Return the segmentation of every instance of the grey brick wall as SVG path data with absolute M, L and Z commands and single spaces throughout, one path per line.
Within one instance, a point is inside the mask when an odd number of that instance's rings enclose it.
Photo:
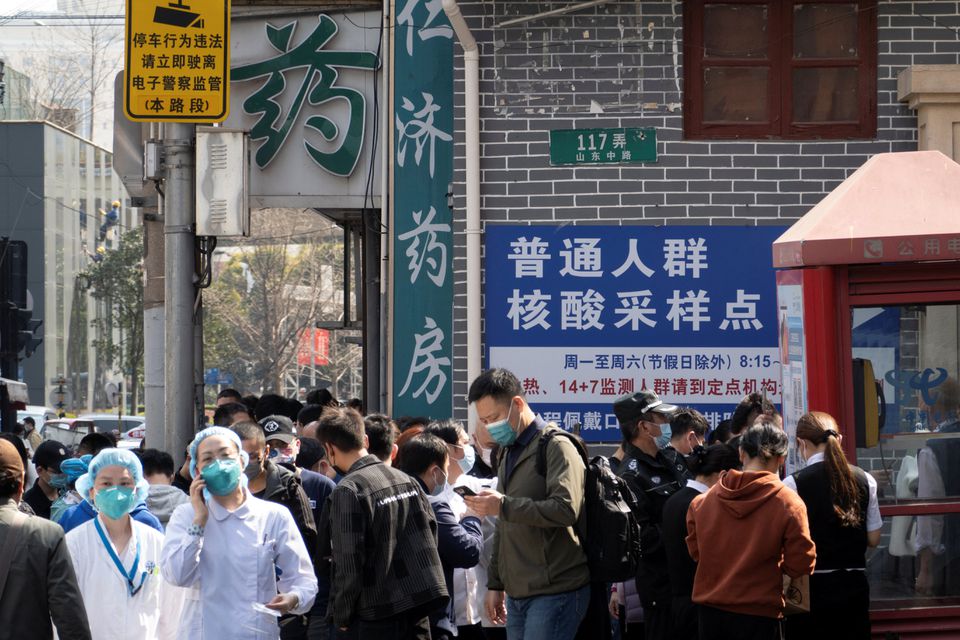
M 495 25 L 511 17 L 526 16 L 563 6 L 569 2 L 460 1 L 460 6 L 480 45 L 482 212 L 483 223 L 666 224 L 752 225 L 785 224 L 800 217 L 875 153 L 916 150 L 916 115 L 896 100 L 896 75 L 911 64 L 960 64 L 960 9 L 959 2 L 878 0 L 878 132 L 875 140 L 835 141 L 684 141 L 682 119 L 682 1 L 617 1 L 580 12 L 501 29 Z M 588 127 L 656 127 L 660 162 L 645 166 L 551 167 L 549 163 L 549 130 Z M 455 48 L 456 127 L 454 284 L 455 288 L 454 404 L 457 417 L 466 418 L 465 295 L 463 84 L 461 49 Z

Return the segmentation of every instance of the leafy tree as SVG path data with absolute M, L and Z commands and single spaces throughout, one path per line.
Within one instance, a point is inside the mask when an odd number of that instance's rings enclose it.
M 105 309 L 91 323 L 96 332 L 94 347 L 107 366 L 119 369 L 125 377 L 131 405 L 130 413 L 135 413 L 138 401 L 139 389 L 142 383 L 144 342 L 143 321 L 143 256 L 144 252 L 143 231 L 141 227 L 129 231 L 121 236 L 116 249 L 99 251 L 83 274 L 89 283 L 92 297 Z
M 340 318 L 341 304 L 343 246 L 341 232 L 333 224 L 324 222 L 316 213 L 293 210 L 268 209 L 257 213 L 260 236 L 225 250 L 228 256 L 205 295 L 205 367 L 216 367 L 234 374 L 236 386 L 244 389 L 277 392 L 285 388 L 285 374 L 295 366 L 301 334 L 320 320 L 336 320 Z

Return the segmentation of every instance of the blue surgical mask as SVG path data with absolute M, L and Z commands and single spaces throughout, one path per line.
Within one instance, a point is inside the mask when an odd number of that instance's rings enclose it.
M 505 447 L 511 446 L 517 440 L 517 435 L 510 425 L 509 420 L 512 410 L 512 401 L 508 412 L 508 416 L 504 419 L 487 425 L 487 429 L 490 435 L 500 446 Z
M 447 475 L 441 471 L 442 481 L 436 481 L 436 476 L 434 476 L 435 483 L 433 488 L 430 494 L 433 497 L 438 497 L 442 495 L 445 491 L 448 485 Z
M 133 488 L 129 487 L 111 487 L 97 492 L 94 498 L 94 503 L 98 511 L 112 520 L 116 520 L 129 513 L 133 510 L 137 503 L 136 496 Z
M 670 442 L 672 431 L 671 427 L 669 423 L 659 425 L 662 433 L 656 440 L 658 448 L 662 449 L 666 447 Z
M 226 496 L 237 489 L 242 471 L 238 460 L 232 458 L 216 460 L 206 465 L 200 473 L 206 484 L 206 488 L 210 494 L 217 496 Z
M 474 467 L 476 459 L 476 453 L 472 445 L 462 445 L 464 453 L 463 458 L 456 460 L 463 473 L 469 473 Z
M 50 486 L 59 489 L 65 489 L 69 487 L 69 479 L 67 474 L 61 473 L 59 474 L 52 474 L 49 481 Z

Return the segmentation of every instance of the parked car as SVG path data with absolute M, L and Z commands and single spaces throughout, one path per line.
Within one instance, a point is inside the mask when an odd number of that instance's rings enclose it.
M 55 410 L 49 407 L 37 405 L 27 405 L 25 409 L 17 411 L 17 421 L 22 423 L 24 419 L 28 417 L 32 418 L 37 429 L 39 430 L 43 427 L 44 423 L 50 420 L 55 420 L 60 417 Z
M 103 413 L 97 413 L 95 414 L 87 414 L 79 416 L 79 419 L 91 421 L 95 424 L 97 432 L 112 432 L 119 437 L 132 429 L 143 428 L 145 422 L 145 418 L 141 416 L 127 415 L 122 415 Z
M 45 422 L 41 430 L 41 434 L 44 440 L 55 440 L 69 447 L 76 447 L 84 436 L 97 431 L 95 424 L 91 421 L 82 419 L 62 419 L 58 418 Z
M 145 435 L 145 425 L 144 425 L 131 429 L 122 434 L 117 446 L 120 448 L 129 449 L 134 449 L 139 448 Z

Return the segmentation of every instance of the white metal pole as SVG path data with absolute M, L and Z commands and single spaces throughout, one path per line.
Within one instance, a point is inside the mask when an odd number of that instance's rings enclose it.
M 479 78 L 479 53 L 477 44 L 461 12 L 456 0 L 443 0 L 442 5 L 464 51 L 464 83 L 465 116 L 464 121 L 465 143 L 464 151 L 466 168 L 466 260 L 467 314 L 467 385 L 479 376 L 481 369 L 481 271 L 480 172 L 479 163 L 480 151 Z M 471 431 L 476 421 L 475 408 L 471 405 L 468 412 L 468 427 Z

